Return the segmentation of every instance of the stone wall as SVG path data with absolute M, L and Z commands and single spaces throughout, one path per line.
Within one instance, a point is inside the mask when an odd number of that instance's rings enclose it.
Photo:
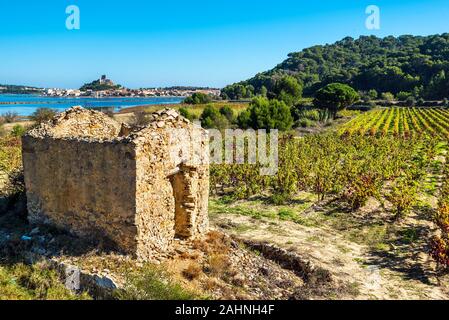
M 178 116 L 174 113 L 163 113 L 153 115 L 153 122 L 146 128 L 131 136 L 136 142 L 137 193 L 136 216 L 138 228 L 138 251 L 142 256 L 149 257 L 156 252 L 168 250 L 174 238 L 190 238 L 206 233 L 208 226 L 207 208 L 209 187 L 208 177 L 207 136 L 204 130 L 194 126 L 187 120 Z M 189 172 L 199 171 L 191 176 Z
M 57 116 L 54 120 L 31 131 L 23 137 L 23 157 L 29 222 L 50 224 L 70 231 L 78 235 L 106 242 L 119 250 L 147 260 L 159 252 L 169 250 L 175 237 L 188 238 L 199 236 L 207 231 L 208 225 L 207 207 L 208 199 L 208 161 L 207 136 L 204 130 L 195 126 L 172 110 L 165 110 L 151 116 L 153 121 L 145 127 L 132 130 L 125 128 L 103 114 L 75 107 Z
M 97 238 L 103 241 L 116 243 L 119 248 L 126 251 L 134 251 L 137 243 L 128 235 L 136 233 L 136 227 L 134 223 L 134 215 L 136 203 L 135 196 L 136 163 L 134 159 L 134 144 L 126 143 L 102 142 L 73 139 L 65 139 L 57 140 L 49 138 L 40 139 L 28 136 L 23 138 L 23 157 L 27 198 L 28 215 L 30 223 L 43 223 L 52 224 L 60 228 L 69 230 L 81 236 L 87 236 Z

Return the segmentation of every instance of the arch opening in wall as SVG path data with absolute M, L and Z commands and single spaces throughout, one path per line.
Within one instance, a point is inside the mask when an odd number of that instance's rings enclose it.
M 175 205 L 175 223 L 174 225 L 176 238 L 188 238 L 192 236 L 195 217 L 195 199 L 191 191 L 191 179 L 189 171 L 185 166 L 181 165 L 180 167 L 173 171 L 169 178 L 172 186 Z

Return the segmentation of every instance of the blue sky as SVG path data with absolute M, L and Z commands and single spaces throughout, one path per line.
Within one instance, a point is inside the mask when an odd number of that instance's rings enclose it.
M 380 36 L 408 34 L 421 35 L 449 32 L 449 0 L 422 1 L 406 0 L 347 0 L 343 1 L 327 0 L 304 1 L 300 0 L 263 0 L 177 1 L 129 0 L 125 1 L 85 0 L 8 1 L 4 0 L 0 4 L 0 83 L 33 85 L 45 87 L 65 87 L 76 88 L 104 73 L 121 84 L 133 88 L 140 87 L 182 85 L 195 85 L 220 87 L 233 82 L 249 78 L 258 72 L 270 69 L 285 59 L 288 53 L 316 44 L 332 43 L 346 36 L 356 37 L 369 34 Z M 365 8 L 373 3 L 381 9 L 381 29 L 372 31 L 365 28 Z M 66 6 L 75 4 L 81 9 L 81 30 L 70 30 L 65 28 Z

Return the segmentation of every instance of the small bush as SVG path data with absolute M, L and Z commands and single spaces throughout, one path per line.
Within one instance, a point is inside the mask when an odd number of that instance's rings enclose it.
M 0 139 L 0 171 L 7 173 L 9 173 L 18 169 L 19 169 L 22 164 L 21 151 L 21 141 L 17 137 L 7 136 Z
M 193 280 L 198 278 L 201 274 L 202 272 L 202 268 L 196 263 L 191 263 L 182 273 L 185 278 L 189 280 Z
M 390 92 L 386 92 L 381 94 L 381 99 L 386 101 L 391 102 L 395 99 L 394 95 Z
M 390 201 L 393 206 L 395 214 L 395 219 L 398 220 L 404 217 L 412 208 L 416 204 L 418 192 L 417 187 L 415 181 L 410 181 L 406 179 L 400 181 L 397 185 L 393 187 L 390 193 L 386 197 L 388 201 Z
M 191 121 L 195 120 L 196 118 L 196 116 L 192 113 L 190 113 L 188 109 L 183 107 L 182 106 L 179 110 L 180 115 Z
M 396 96 L 399 101 L 406 101 L 407 99 L 407 98 L 411 97 L 411 93 L 409 92 L 404 92 L 402 91 L 398 93 L 397 96 Z
M 312 109 L 307 106 L 299 105 L 291 108 L 291 113 L 295 121 L 306 118 L 307 119 L 315 121 L 319 121 L 320 119 L 320 114 L 318 109 Z
M 235 121 L 235 117 L 233 109 L 229 106 L 226 105 L 226 106 L 221 107 L 219 111 L 229 122 L 229 123 L 233 123 Z
M 55 110 L 48 108 L 38 108 L 30 117 L 31 120 L 35 122 L 35 125 L 37 125 L 41 123 L 46 122 L 52 119 L 57 113 Z
M 315 122 L 311 120 L 306 118 L 303 118 L 298 121 L 298 127 L 301 127 L 306 128 L 315 126 Z
M 137 126 L 143 126 L 148 125 L 150 121 L 148 117 L 148 114 L 144 111 L 135 111 L 133 115 L 132 125 Z
M 290 107 L 286 105 L 284 101 L 274 100 L 269 100 L 266 98 L 260 96 L 253 99 L 248 109 L 240 114 L 238 118 L 238 123 L 241 128 L 266 129 L 278 129 L 281 131 L 289 130 L 293 124 L 293 118 L 291 114 Z
M 440 267 L 447 270 L 449 269 L 449 239 L 446 237 L 438 236 L 434 236 L 431 241 L 431 251 L 430 253 L 432 257 L 433 257 Z
M 200 104 L 206 104 L 212 102 L 212 98 L 208 95 L 203 93 L 193 93 L 192 96 L 188 97 L 184 99 L 183 103 L 188 104 L 195 104 L 193 105 Z
M 26 130 L 22 125 L 17 124 L 17 125 L 14 126 L 11 132 L 11 135 L 15 137 L 20 137 L 25 134 Z
M 7 123 L 11 123 L 16 122 L 18 118 L 18 114 L 15 112 L 6 112 L 2 114 L 3 121 Z
M 24 177 L 22 170 L 16 169 L 10 172 L 4 180 L 4 184 L 0 191 L 0 215 L 9 212 L 13 212 L 16 216 L 25 218 L 27 213 L 26 208 L 26 198 Z
M 212 105 L 208 105 L 203 111 L 200 117 L 200 119 L 202 127 L 210 129 L 211 128 L 223 129 L 227 128 L 231 125 L 230 124 L 228 120 L 216 107 Z
M 221 277 L 226 276 L 229 271 L 231 264 L 227 256 L 223 254 L 214 254 L 209 257 L 209 269 L 210 273 L 216 276 L 220 276 Z
M 380 182 L 374 175 L 364 174 L 355 179 L 348 184 L 344 190 L 342 199 L 347 202 L 353 211 L 358 209 L 365 205 L 367 201 L 370 197 L 378 195 L 380 189 L 382 184 Z
M 446 109 L 447 108 L 449 107 L 449 99 L 448 98 L 444 98 L 443 101 L 443 105 Z

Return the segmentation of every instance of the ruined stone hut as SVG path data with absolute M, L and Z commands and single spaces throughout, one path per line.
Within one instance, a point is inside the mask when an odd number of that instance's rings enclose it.
M 49 224 L 69 231 L 79 236 L 110 242 L 116 249 L 144 260 L 150 259 L 157 253 L 169 250 L 175 238 L 192 238 L 205 233 L 208 227 L 208 163 L 207 132 L 181 116 L 174 110 L 166 109 L 149 115 L 151 122 L 145 126 L 133 129 L 120 123 L 100 112 L 74 107 L 57 116 L 51 121 L 29 131 L 23 138 L 23 159 L 29 221 L 34 224 Z

